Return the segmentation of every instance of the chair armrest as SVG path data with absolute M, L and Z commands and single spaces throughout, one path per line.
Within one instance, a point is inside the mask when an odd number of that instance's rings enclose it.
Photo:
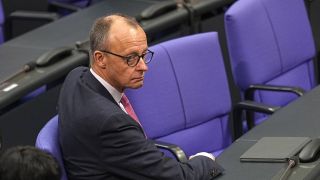
M 142 11 L 136 18 L 137 21 L 152 19 L 172 11 L 176 9 L 177 9 L 177 5 L 175 1 L 169 0 L 170 1 L 166 0 L 164 1 L 158 2 L 150 6 Z
M 232 112 L 231 128 L 233 131 L 233 141 L 240 137 L 243 133 L 242 119 L 243 115 L 242 113 L 245 111 L 248 112 L 257 112 L 267 114 L 272 114 L 277 111 L 280 107 L 276 106 L 271 106 L 260 103 L 259 103 L 252 101 L 243 101 L 236 104 L 232 107 Z M 253 119 L 248 119 L 248 117 L 246 117 L 246 118 L 248 125 L 249 126 L 253 124 Z
M 90 50 L 90 44 L 89 40 L 85 40 L 83 41 L 78 41 L 75 43 L 76 49 L 77 50 L 81 52 L 87 53 L 89 56 Z
M 255 101 L 254 100 L 254 95 L 255 91 L 259 90 L 264 91 L 286 92 L 292 93 L 297 95 L 300 96 L 304 95 L 305 91 L 305 90 L 299 87 L 285 86 L 272 85 L 268 85 L 252 84 L 254 85 L 250 85 L 248 89 L 245 92 L 245 100 Z M 246 118 L 248 125 L 248 129 L 251 129 L 253 126 L 254 128 L 254 112 L 252 111 L 247 111 L 246 114 Z
M 58 19 L 61 17 L 56 13 L 51 12 L 35 11 L 25 11 L 19 10 L 21 11 L 15 11 L 11 13 L 10 14 L 9 16 L 10 20 L 15 19 L 25 19 L 38 20 L 42 20 L 53 21 Z
M 58 10 L 56 9 L 60 8 L 74 12 L 81 10 L 83 8 L 81 8 L 77 6 L 61 2 L 56 1 L 52 1 L 50 2 L 49 3 L 49 10 Z
M 154 143 L 158 148 L 167 150 L 171 152 L 175 157 L 178 161 L 183 162 L 187 162 L 188 160 L 186 154 L 184 152 L 179 146 L 172 144 L 164 142 L 153 140 Z
M 254 93 L 256 90 L 271 91 L 286 92 L 290 92 L 295 94 L 299 96 L 302 96 L 305 92 L 306 91 L 299 87 L 282 86 L 272 85 L 268 85 L 252 84 L 254 85 L 250 85 L 248 89 L 245 92 L 245 99 L 248 100 L 254 100 Z

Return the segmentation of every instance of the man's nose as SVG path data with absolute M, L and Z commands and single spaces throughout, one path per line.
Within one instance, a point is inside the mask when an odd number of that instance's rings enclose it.
M 142 57 L 141 57 L 137 65 L 138 70 L 148 71 L 146 70 L 148 70 L 148 66 L 147 65 L 143 59 Z

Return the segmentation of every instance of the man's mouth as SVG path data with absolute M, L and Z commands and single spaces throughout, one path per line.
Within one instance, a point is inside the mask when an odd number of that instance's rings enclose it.
M 139 77 L 134 78 L 132 79 L 136 81 L 140 81 L 144 80 L 144 76 Z

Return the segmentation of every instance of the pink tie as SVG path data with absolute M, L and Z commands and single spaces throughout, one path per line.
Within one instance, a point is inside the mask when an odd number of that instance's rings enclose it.
M 125 94 L 124 94 L 121 99 L 120 101 L 124 107 L 126 111 L 135 121 L 141 125 L 136 114 L 135 113 L 130 103 L 128 98 L 127 98 Z

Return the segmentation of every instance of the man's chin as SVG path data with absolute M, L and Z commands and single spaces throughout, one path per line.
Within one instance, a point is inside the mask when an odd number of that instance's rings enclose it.
M 137 83 L 130 86 L 127 88 L 133 89 L 137 89 L 142 87 L 143 86 L 143 82 L 139 83 Z

